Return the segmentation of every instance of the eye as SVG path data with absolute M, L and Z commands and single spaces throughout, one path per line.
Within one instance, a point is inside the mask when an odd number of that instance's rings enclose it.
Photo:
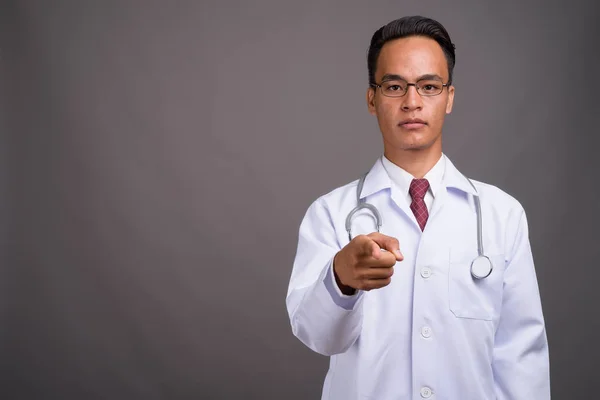
M 442 82 L 435 80 L 429 80 L 425 81 L 420 81 L 418 84 L 418 89 L 421 94 L 426 95 L 435 95 L 440 93 L 443 87 L 443 86 Z
M 390 94 L 403 93 L 406 89 L 406 83 L 404 83 L 400 81 L 387 81 L 382 86 L 385 92 Z

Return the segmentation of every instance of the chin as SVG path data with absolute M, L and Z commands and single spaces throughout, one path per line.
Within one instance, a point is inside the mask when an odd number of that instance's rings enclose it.
M 430 148 L 431 146 L 424 145 L 418 144 L 411 144 L 409 145 L 404 145 L 400 146 L 401 149 L 405 151 L 415 151 L 426 150 Z
M 396 146 L 402 150 L 409 151 L 427 150 L 431 148 L 435 145 L 436 141 L 426 140 L 415 140 L 411 141 L 402 141 Z
M 437 136 L 433 135 L 433 132 L 429 131 L 425 131 L 421 129 L 417 130 L 405 130 L 400 129 L 396 130 L 389 130 L 383 135 L 384 141 L 388 143 L 391 147 L 401 151 L 414 151 L 427 150 L 435 146 L 441 140 L 441 135 Z

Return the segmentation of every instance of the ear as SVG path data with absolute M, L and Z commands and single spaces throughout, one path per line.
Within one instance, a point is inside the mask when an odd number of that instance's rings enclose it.
M 448 89 L 448 98 L 446 108 L 446 114 L 450 114 L 452 110 L 453 106 L 453 105 L 455 90 L 454 86 L 450 86 Z
M 372 115 L 376 115 L 375 98 L 375 88 L 369 86 L 366 93 L 366 99 L 369 113 Z

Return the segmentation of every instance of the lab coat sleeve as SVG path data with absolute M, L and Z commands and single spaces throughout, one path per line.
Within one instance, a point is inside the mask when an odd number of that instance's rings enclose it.
M 332 269 L 333 258 L 340 248 L 330 213 L 321 197 L 310 206 L 300 225 L 298 244 L 287 295 L 286 303 L 293 334 L 303 343 L 315 352 L 329 356 L 345 352 L 358 338 L 362 325 L 362 303 L 365 296 L 361 290 L 352 296 L 343 295 L 335 282 Z
M 498 400 L 526 399 L 531 400 L 546 400 L 550 398 L 549 352 L 540 296 L 528 234 L 528 227 L 525 212 L 520 208 L 520 215 L 515 215 L 518 222 L 507 230 L 507 243 L 514 243 L 509 251 L 505 272 L 502 307 L 495 336 L 493 367 L 496 396 Z

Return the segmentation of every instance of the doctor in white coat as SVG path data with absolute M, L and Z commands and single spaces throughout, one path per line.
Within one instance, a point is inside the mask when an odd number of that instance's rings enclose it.
M 355 181 L 323 195 L 311 204 L 299 228 L 299 239 L 286 299 L 293 334 L 313 351 L 331 357 L 323 387 L 321 399 L 344 400 L 358 399 L 517 400 L 545 400 L 550 398 L 548 343 L 524 209 L 516 199 L 494 186 L 465 178 L 442 151 L 442 128 L 445 115 L 451 113 L 454 96 L 452 78 L 455 56 L 454 47 L 444 27 L 435 20 L 416 16 L 394 20 L 374 33 L 368 53 L 369 84 L 367 99 L 369 113 L 376 116 L 383 138 L 384 154 L 375 161 L 363 182 Z M 364 206 L 352 215 L 347 227 L 347 217 L 360 201 L 375 207 Z

